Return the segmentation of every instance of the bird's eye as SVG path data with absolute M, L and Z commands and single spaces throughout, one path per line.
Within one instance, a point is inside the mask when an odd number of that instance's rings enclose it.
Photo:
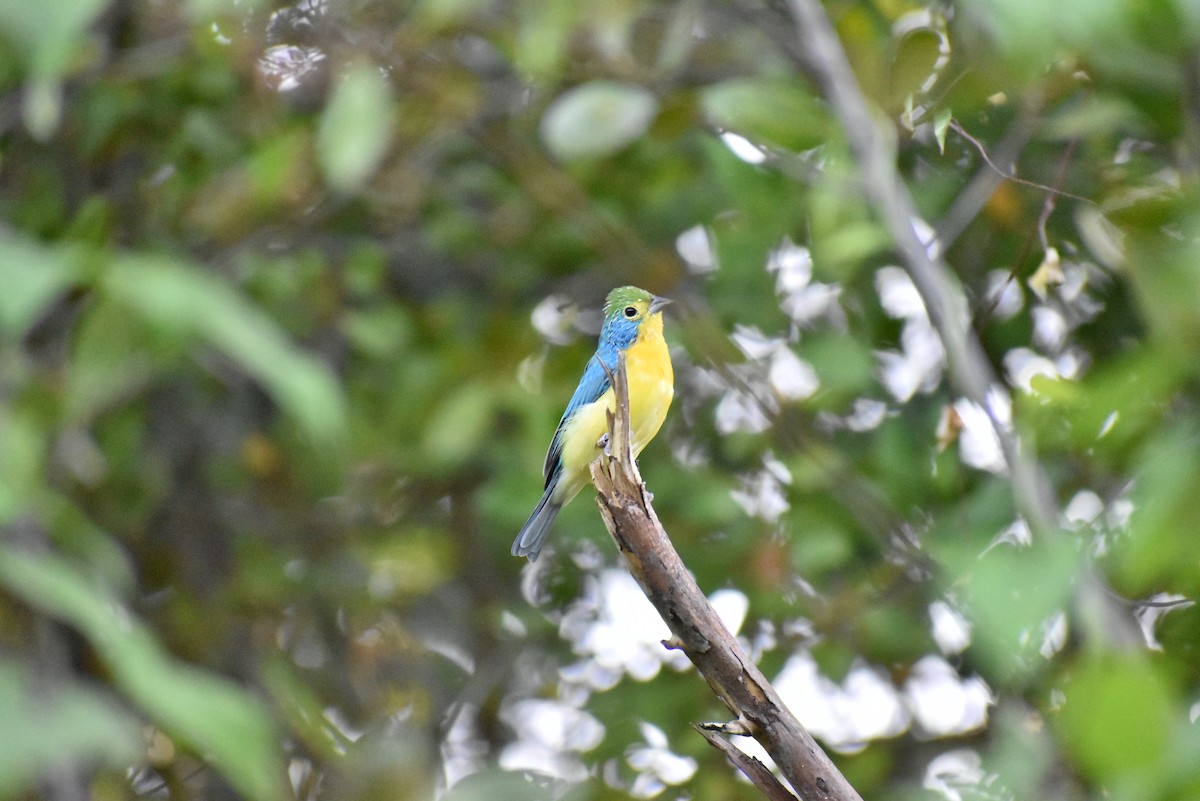
M 632 318 L 636 317 L 638 313 L 636 308 L 632 306 L 629 306 L 624 309 L 624 315 L 628 318 Z

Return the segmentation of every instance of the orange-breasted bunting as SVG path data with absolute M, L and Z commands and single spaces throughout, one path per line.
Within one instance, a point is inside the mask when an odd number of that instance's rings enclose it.
M 581 380 L 560 420 L 544 462 L 545 488 L 543 496 L 515 539 L 511 552 L 535 562 L 557 513 L 590 481 L 589 464 L 600 454 L 602 437 L 608 432 L 607 411 L 615 409 L 614 392 L 604 366 L 615 373 L 619 352 L 626 353 L 626 371 L 630 410 L 631 444 L 635 458 L 659 431 L 673 398 L 673 372 L 669 352 L 663 337 L 662 308 L 671 301 L 630 285 L 612 290 L 607 297 L 597 351 L 588 362 Z

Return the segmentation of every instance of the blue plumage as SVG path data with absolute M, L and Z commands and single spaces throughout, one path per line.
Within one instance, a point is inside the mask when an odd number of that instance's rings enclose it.
M 589 360 L 579 384 L 560 420 L 546 457 L 544 468 L 545 485 L 548 489 L 561 469 L 562 436 L 566 425 L 572 416 L 581 406 L 595 402 L 609 390 L 611 385 L 604 367 L 613 372 L 617 369 L 618 354 L 632 345 L 637 339 L 639 321 L 620 318 L 606 320 L 602 329 L 597 351 Z
M 651 321 L 654 357 L 661 363 L 660 395 L 664 388 L 666 397 L 645 436 L 646 442 L 657 431 L 671 399 L 669 356 L 661 337 L 661 309 L 668 301 L 634 287 L 622 287 L 610 293 L 596 353 L 589 360 L 580 381 L 559 422 L 544 463 L 545 490 L 535 509 L 515 539 L 512 549 L 514 555 L 536 559 L 554 520 L 564 504 L 570 501 L 589 480 L 587 463 L 594 457 L 596 441 L 602 434 L 604 422 L 596 404 L 611 393 L 611 384 L 605 369 L 616 371 L 619 353 L 629 351 L 639 340 L 647 320 Z M 582 427 L 578 420 L 588 420 Z

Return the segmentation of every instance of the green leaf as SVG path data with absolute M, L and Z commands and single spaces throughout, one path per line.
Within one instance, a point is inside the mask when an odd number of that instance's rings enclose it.
M 114 298 L 126 304 L 159 329 L 202 340 L 221 351 L 263 384 L 269 395 L 315 439 L 324 444 L 339 440 L 345 430 L 344 400 L 332 375 L 323 365 L 294 346 L 272 320 L 230 286 L 203 270 L 153 257 L 124 256 L 113 262 L 103 276 L 103 288 Z
M 893 101 L 920 93 L 932 86 L 940 60 L 943 56 L 942 48 L 946 43 L 936 30 L 928 28 L 917 28 L 905 34 L 899 43 L 889 76 Z
M 534 784 L 515 773 L 491 768 L 474 774 L 455 784 L 444 796 L 446 801 L 547 801 L 555 795 L 546 787 Z M 577 789 L 587 785 L 576 785 L 571 796 L 577 799 L 602 796 L 603 793 L 590 794 L 584 790 Z
M 853 338 L 820 332 L 805 337 L 800 349 L 802 354 L 812 365 L 820 378 L 824 395 L 832 395 L 835 402 L 844 403 L 850 398 L 868 391 L 874 386 L 876 365 L 872 352 L 861 342 Z
M 322 700 L 313 686 L 298 675 L 294 664 L 285 656 L 277 653 L 263 665 L 262 680 L 275 705 L 285 718 L 292 732 L 300 738 L 308 750 L 326 759 L 333 760 L 353 742 L 326 718 Z
M 492 417 L 492 395 L 487 386 L 471 382 L 449 397 L 444 399 L 428 425 L 422 449 L 432 464 L 441 465 L 457 465 L 469 457 L 487 437 L 487 426 Z
M 639 87 L 610 81 L 594 81 L 576 87 L 559 96 L 548 108 L 541 124 L 541 137 L 555 157 L 565 160 L 608 155 L 622 149 L 647 131 L 658 111 L 658 101 L 649 91 Z
M 127 304 L 115 302 L 107 297 L 89 305 L 76 329 L 72 365 L 66 376 L 64 391 L 65 416 L 72 423 L 87 425 L 100 413 L 137 397 L 139 389 L 154 378 L 153 360 L 146 350 L 146 324 L 136 316 L 129 314 Z
M 227 777 L 241 793 L 252 799 L 278 799 L 282 769 L 278 755 L 278 739 L 272 719 L 260 702 L 224 678 L 178 662 L 168 656 L 149 631 L 106 587 L 94 584 L 66 562 L 53 556 L 36 556 L 9 550 L 0 559 L 0 583 L 12 594 L 45 613 L 69 623 L 88 639 L 108 668 L 117 687 L 174 738 L 188 745 Z
M 1094 658 L 1076 669 L 1064 689 L 1066 698 L 1059 721 L 1066 746 L 1083 772 L 1098 782 L 1110 783 L 1120 779 L 1151 779 L 1160 773 L 1159 768 L 1171 739 L 1172 699 L 1170 688 L 1143 651 Z M 1155 791 L 1147 786 L 1143 798 L 1159 797 Z
M 1084 101 L 1068 106 L 1052 115 L 1041 129 L 1041 135 L 1052 140 L 1067 141 L 1096 136 L 1110 135 L 1119 131 L 1141 135 L 1146 126 L 1138 109 L 1132 102 L 1121 96 L 1106 94 L 1089 95 Z
M 703 90 L 701 102 L 705 116 L 713 126 L 739 134 L 757 142 L 765 142 L 796 151 L 808 150 L 821 144 L 828 138 L 829 120 L 821 103 L 797 84 L 786 80 L 754 78 L 740 78 L 726 81 Z
M 1042 625 L 1068 603 L 1079 556 L 1059 537 L 1045 537 L 1031 548 L 1020 548 L 1006 544 L 993 546 L 981 556 L 968 588 L 971 617 L 977 624 L 976 642 L 982 655 L 1000 669 L 1013 667 L 1013 656 L 1020 656 L 1022 646 L 1036 653 L 1041 643 Z
M 476 15 L 481 15 L 492 5 L 491 0 L 420 0 L 415 7 L 413 17 L 424 26 L 432 30 L 442 30 L 461 24 Z
M 0 234 L 0 311 L 0 333 L 19 337 L 32 325 L 49 302 L 69 286 L 79 273 L 79 255 L 77 250 L 63 246 L 53 247 L 42 246 L 26 240 Z
M 75 67 L 86 62 L 86 55 L 96 51 L 86 43 L 88 30 L 108 4 L 102 0 L 47 0 L 37 3 L 9 2 L 0 3 L 0 38 L 22 55 L 31 79 L 25 87 L 23 112 L 27 129 L 37 138 L 44 140 L 57 128 L 61 112 L 61 79 Z
M 187 0 L 187 8 L 190 16 L 201 24 L 207 26 L 213 25 L 213 18 L 224 15 L 228 16 L 239 14 L 244 15 L 255 11 L 264 4 L 264 0 Z
M 891 241 L 888 232 L 874 220 L 845 220 L 841 225 L 830 229 L 819 239 L 813 238 L 815 268 L 835 278 L 843 278 L 854 273 L 871 256 L 890 247 Z
M 77 57 L 77 51 L 89 27 L 106 6 L 105 0 L 48 0 L 40 3 L 0 3 L 0 30 L 7 34 L 6 39 L 10 44 L 16 44 L 25 56 L 32 73 L 42 76 L 56 76 L 64 74 L 73 59 Z
M 0 406 L 0 526 L 9 523 L 26 512 L 32 497 L 42 487 L 45 439 L 42 431 L 35 421 L 10 409 Z
M 792 542 L 793 560 L 806 576 L 816 575 L 843 567 L 854 555 L 850 539 L 837 520 L 827 513 L 821 503 L 806 502 L 798 505 L 789 517 L 797 522 L 798 529 L 802 526 L 803 536 L 794 538 Z
M 348 312 L 343 322 L 343 329 L 348 339 L 362 352 L 372 357 L 382 359 L 394 356 L 399 351 L 404 348 L 411 337 L 411 322 L 402 309 L 392 306 L 381 306 L 376 308 Z
M 36 510 L 39 522 L 45 525 L 57 550 L 72 559 L 88 565 L 88 574 L 116 591 L 128 590 L 137 585 L 130 554 L 125 547 L 94 523 L 84 511 L 67 498 L 51 490 L 45 490 L 38 499 Z
M 6 746 L 0 750 L 0 797 L 11 797 L 32 789 L 35 782 L 51 768 L 70 762 L 103 763 L 117 768 L 137 760 L 142 750 L 138 724 L 128 712 L 94 689 L 78 685 L 64 685 L 33 678 L 11 663 L 3 661 L 0 667 L 0 740 Z
M 580 4 L 571 0 L 527 0 L 517 4 L 518 19 L 516 37 L 511 56 L 515 68 L 524 76 L 533 81 L 557 78 L 558 65 L 562 62 L 572 33 L 583 10 Z
M 389 88 L 378 67 L 369 64 L 355 67 L 336 88 L 322 115 L 317 138 L 318 160 L 329 183 L 340 191 L 349 192 L 362 188 L 378 166 L 388 147 L 392 132 L 391 99 Z
M 1144 447 L 1138 457 L 1137 481 L 1129 496 L 1134 505 L 1129 534 L 1117 541 L 1112 560 L 1114 573 L 1127 585 L 1142 590 L 1169 587 L 1177 591 L 1194 592 L 1200 585 L 1200 562 L 1196 557 L 1194 522 L 1200 514 L 1200 494 L 1196 491 L 1200 477 L 1200 456 L 1196 451 L 1197 433 L 1194 425 L 1178 424 L 1161 429 Z
M 935 116 L 934 121 L 934 132 L 940 153 L 944 155 L 946 134 L 953 117 L 952 110 L 947 107 L 939 110 Z

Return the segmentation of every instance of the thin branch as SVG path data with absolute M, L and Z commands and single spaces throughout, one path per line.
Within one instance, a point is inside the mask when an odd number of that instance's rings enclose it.
M 837 35 L 818 0 L 786 0 L 795 20 L 802 65 L 817 85 L 839 119 L 851 151 L 860 168 L 864 191 L 892 236 L 899 259 L 922 298 L 930 320 L 946 350 L 949 376 L 954 389 L 986 411 L 999 440 L 1010 474 L 1016 509 L 1037 536 L 1058 532 L 1058 509 L 1052 488 L 1027 445 L 1020 442 L 1001 406 L 993 402 L 993 390 L 1004 387 L 994 373 L 982 345 L 969 327 L 968 307 L 961 287 L 942 258 L 931 254 L 913 228 L 917 215 L 911 196 L 896 170 L 894 146 L 886 140 L 861 91 Z M 1132 647 L 1141 641 L 1133 620 L 1100 592 L 1100 577 L 1088 572 L 1077 586 L 1076 600 L 1084 626 L 1092 636 L 1115 645 Z
M 937 239 L 945 253 L 978 215 L 1007 176 L 1007 172 L 996 168 L 995 164 L 1012 165 L 1035 133 L 1037 116 L 1036 109 L 1040 107 L 1040 102 L 1022 104 L 1013 123 L 994 149 L 991 158 L 985 150 L 982 155 L 986 163 L 975 175 L 958 195 L 936 227 Z
M 628 393 L 623 353 L 612 380 L 617 409 L 611 414 L 608 452 L 590 465 L 602 517 L 636 581 L 674 634 L 669 644 L 682 650 L 739 723 L 739 729 L 757 738 L 804 801 L 861 801 L 860 797 L 790 710 L 730 633 L 677 554 L 652 507 L 630 449 Z
M 989 304 L 977 318 L 975 324 L 975 331 L 981 332 L 1000 303 L 1007 288 L 1020 277 L 1021 269 L 1032 246 L 1033 238 L 1031 236 L 1026 238 L 1009 274 L 1003 285 L 998 288 Z M 1037 224 L 1037 235 L 1044 254 L 1049 250 L 1050 245 L 1046 229 L 1049 219 L 1057 204 L 1055 193 L 1047 193 Z M 1062 158 L 1056 175 L 1055 186 L 1060 187 L 1065 181 L 1070 163 L 1079 139 L 1072 139 Z
M 807 69 L 840 119 L 851 150 L 860 166 L 864 189 L 891 234 L 902 263 L 922 298 L 931 322 L 946 347 L 950 377 L 956 389 L 989 413 L 1009 464 L 1022 513 L 1035 531 L 1049 530 L 1054 522 L 1053 502 L 1030 460 L 1020 451 L 1006 420 L 1000 419 L 987 395 L 998 381 L 980 344 L 967 328 L 967 305 L 960 286 L 942 259 L 932 257 L 913 226 L 917 216 L 912 199 L 894 169 L 894 148 L 885 141 L 853 74 L 840 43 L 818 0 L 788 0 L 795 18 Z
M 1050 186 L 1018 177 L 1014 173 L 1003 170 L 992 160 L 983 144 L 964 129 L 956 120 L 952 120 L 949 127 L 960 135 L 976 148 L 985 163 L 1003 179 L 1046 192 L 1052 196 L 1062 196 L 1093 205 L 1098 205 L 1091 199 L 1059 189 L 1055 186 Z
M 1061 195 L 1075 198 L 1076 196 L 1058 190 L 1066 180 L 1070 165 L 1079 142 L 1078 138 L 1073 138 L 1069 142 L 1061 158 L 1058 170 L 1055 177 L 1054 191 L 1048 192 L 1043 204 L 1043 208 L 1038 219 L 1038 233 L 1044 252 L 1050 248 L 1050 243 L 1046 232 L 1046 228 L 1049 219 L 1057 205 L 1057 196 Z
M 1172 600 L 1161 601 L 1128 599 L 1118 595 L 1114 597 L 1119 601 L 1132 607 L 1140 609 L 1145 608 L 1161 608 L 1165 609 L 1188 608 L 1197 604 L 1194 600 L 1182 597 Z
M 740 750 L 720 734 L 716 728 L 703 724 L 693 724 L 693 728 L 713 746 L 722 752 L 732 764 L 736 767 L 771 801 L 796 801 L 796 797 L 786 788 L 762 762 Z

